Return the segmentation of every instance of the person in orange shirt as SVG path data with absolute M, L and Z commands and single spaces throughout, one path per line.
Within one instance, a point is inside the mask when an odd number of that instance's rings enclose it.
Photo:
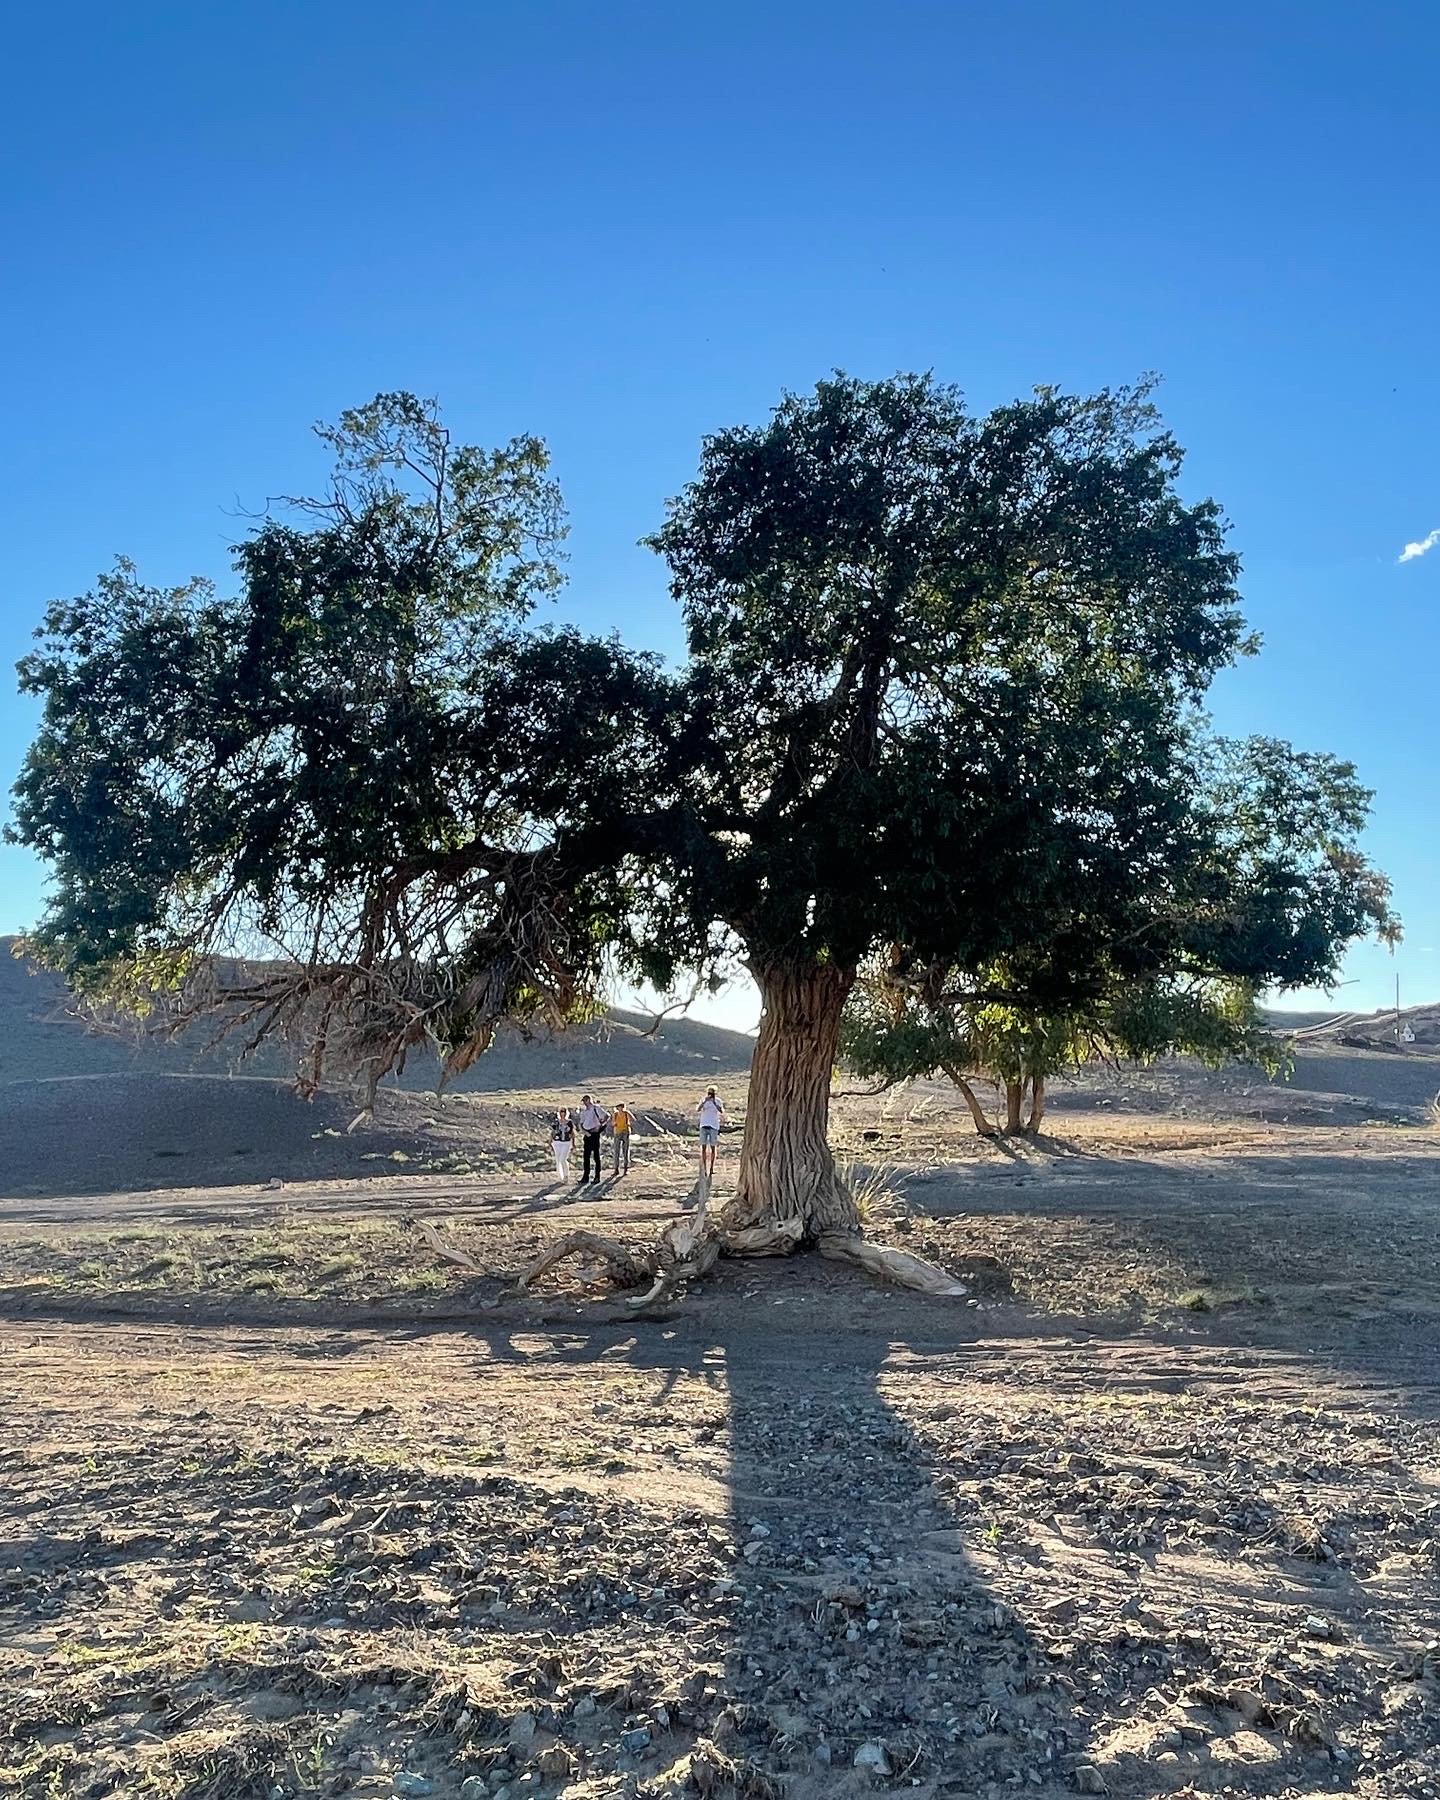
M 614 1108 L 611 1118 L 611 1125 L 614 1147 L 614 1174 L 616 1178 L 630 1171 L 630 1141 L 633 1113 L 625 1101 Z

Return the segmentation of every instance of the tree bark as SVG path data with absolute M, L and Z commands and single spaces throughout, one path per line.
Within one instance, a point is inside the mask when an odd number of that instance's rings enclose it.
M 964 1098 L 974 1122 L 977 1133 L 983 1136 L 997 1135 L 995 1129 L 981 1105 L 974 1091 L 962 1071 L 947 1065 L 945 1072 Z
M 763 1010 L 752 1064 L 747 1113 L 735 1195 L 723 1213 L 726 1228 L 803 1224 L 805 1238 L 858 1232 L 861 1223 L 854 1199 L 835 1168 L 827 1133 L 831 1080 L 838 1047 L 841 1014 L 854 979 L 854 971 L 827 964 L 754 961 L 750 965 L 761 991 Z
M 1037 1073 L 1032 1078 L 1032 1095 L 1030 1112 L 1026 1127 L 1027 1134 L 1037 1135 L 1045 1113 L 1045 1077 Z
M 1006 1120 L 1005 1131 L 1008 1136 L 1018 1134 L 1022 1128 L 1022 1114 L 1025 1083 L 1023 1079 L 1006 1079 Z

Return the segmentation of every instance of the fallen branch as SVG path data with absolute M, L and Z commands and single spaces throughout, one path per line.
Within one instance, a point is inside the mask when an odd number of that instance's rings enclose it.
M 693 1256 L 684 1260 L 663 1265 L 657 1271 L 650 1287 L 643 1295 L 629 1297 L 626 1303 L 631 1310 L 638 1313 L 656 1304 L 663 1303 L 684 1283 L 702 1276 L 708 1272 L 720 1255 L 721 1247 L 718 1239 L 712 1237 L 699 1247 Z
M 445 1242 L 432 1222 L 422 1220 L 411 1221 L 413 1228 L 422 1239 L 439 1257 L 469 1272 L 483 1275 L 489 1272 L 466 1252 Z
M 634 1287 L 654 1274 L 654 1260 L 645 1252 L 635 1252 L 618 1241 L 588 1230 L 578 1229 L 567 1233 L 529 1265 L 518 1278 L 517 1287 L 522 1291 L 529 1288 L 543 1274 L 570 1256 L 587 1255 L 606 1265 L 607 1277 L 614 1285 Z

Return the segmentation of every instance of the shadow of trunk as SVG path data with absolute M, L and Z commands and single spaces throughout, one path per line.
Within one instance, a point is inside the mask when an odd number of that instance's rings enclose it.
M 1085 1732 L 1074 1711 L 1075 1679 L 995 1585 L 993 1569 L 1004 1561 L 1003 1536 L 987 1549 L 983 1535 L 997 1525 L 951 1497 L 943 1448 L 894 1403 L 896 1345 L 864 1329 L 821 1343 L 801 1332 L 785 1355 L 768 1320 L 761 1328 L 726 1330 L 723 1345 L 728 1394 L 735 1575 L 727 1600 L 729 1638 L 708 1737 L 736 1793 L 781 1792 L 793 1800 L 872 1790 L 949 1795 L 1074 1791 L 1088 1765 Z M 805 1301 L 757 1281 L 753 1301 L 780 1318 L 802 1311 Z M 704 1787 L 708 1749 L 702 1740 L 700 1780 Z

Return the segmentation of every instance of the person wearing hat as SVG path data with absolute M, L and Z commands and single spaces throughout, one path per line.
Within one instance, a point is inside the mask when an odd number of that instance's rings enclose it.
M 630 1166 L 630 1143 L 633 1112 L 625 1101 L 614 1109 L 611 1118 L 611 1127 L 614 1145 L 613 1169 L 616 1179 L 622 1174 L 628 1174 Z

